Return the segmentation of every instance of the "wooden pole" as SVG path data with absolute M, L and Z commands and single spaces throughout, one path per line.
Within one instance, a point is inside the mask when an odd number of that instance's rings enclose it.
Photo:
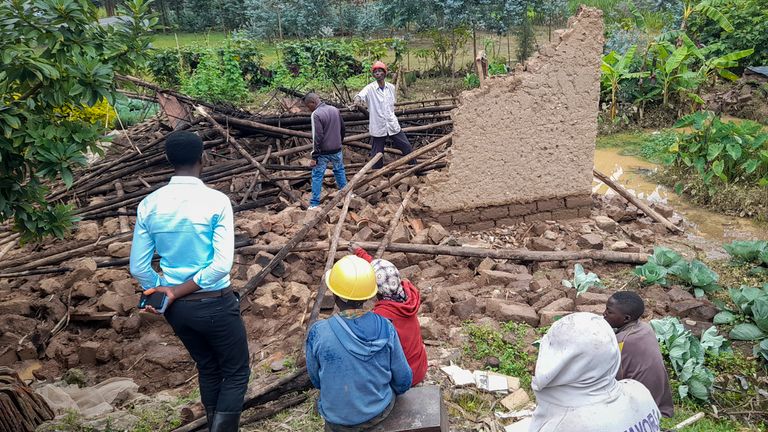
M 229 134 L 217 121 L 213 119 L 207 111 L 201 106 L 196 107 L 197 112 L 204 116 L 219 133 L 244 157 L 267 179 L 271 181 L 271 176 L 263 166 L 238 143 L 236 139 Z M 306 204 L 296 197 L 287 185 L 281 182 L 274 182 L 281 190 L 286 195 L 294 202 L 298 202 L 303 209 L 307 208 Z
M 295 245 L 302 241 L 313 227 L 323 218 L 349 193 L 355 188 L 357 184 L 381 157 L 381 154 L 377 154 L 350 180 L 348 184 L 324 205 L 281 249 L 277 252 L 275 256 L 259 273 L 249 280 L 246 284 L 240 291 L 241 297 L 246 297 L 259 286 L 262 281 L 272 270 L 278 263 L 282 261 Z
M 600 250 L 554 251 L 533 251 L 525 249 L 492 249 L 472 247 L 436 245 L 423 245 L 404 243 L 392 243 L 386 247 L 386 251 L 395 252 L 412 253 L 434 255 L 443 255 L 500 259 L 526 262 L 563 261 L 590 259 L 611 262 L 642 264 L 647 262 L 648 255 L 643 253 L 619 252 Z M 241 248 L 237 251 L 242 254 L 255 254 L 261 251 L 273 253 L 288 245 L 272 244 L 269 245 L 252 245 Z M 311 242 L 307 243 L 298 243 L 291 246 L 291 252 L 301 252 L 325 250 L 329 247 L 328 242 Z M 378 249 L 380 242 L 355 242 L 358 246 L 368 250 Z M 349 242 L 340 241 L 338 247 L 344 248 L 348 246 Z
M 376 252 L 375 257 L 377 259 L 381 259 L 386 248 L 390 244 L 397 226 L 406 207 L 410 198 L 415 191 L 415 187 L 411 187 L 404 197 L 401 204 L 393 217 L 388 230 L 381 242 Z
M 308 327 L 310 327 L 317 319 L 326 289 L 325 279 L 325 274 L 332 268 L 334 261 L 339 239 L 346 217 L 352 196 L 352 193 L 347 193 L 344 199 L 344 203 L 332 236 L 330 246 L 327 253 L 327 257 L 322 279 L 319 286 L 311 312 Z
M 362 199 L 374 194 L 397 184 L 405 178 L 422 169 L 427 166 L 432 164 L 446 156 L 448 152 L 447 150 L 426 161 L 422 162 L 391 178 L 390 178 L 388 182 L 380 186 L 361 194 Z
M 615 191 L 629 202 L 634 205 L 650 217 L 665 226 L 670 231 L 675 234 L 684 232 L 681 228 L 673 224 L 637 197 L 628 192 L 625 188 L 605 175 L 593 168 L 593 174 L 602 182 Z

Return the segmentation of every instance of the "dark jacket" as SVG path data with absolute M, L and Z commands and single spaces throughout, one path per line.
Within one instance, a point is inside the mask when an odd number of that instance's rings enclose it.
M 311 116 L 313 143 L 313 150 L 311 155 L 314 160 L 320 155 L 334 154 L 340 151 L 345 133 L 345 126 L 341 115 L 338 109 L 334 107 L 321 102 L 313 112 Z

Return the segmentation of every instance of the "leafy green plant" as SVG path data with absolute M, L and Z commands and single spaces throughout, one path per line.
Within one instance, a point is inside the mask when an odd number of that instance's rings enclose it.
M 703 297 L 705 293 L 710 293 L 719 290 L 717 283 L 719 276 L 702 262 L 697 260 L 687 262 L 679 253 L 664 247 L 655 247 L 653 253 L 645 264 L 636 267 L 634 273 L 639 276 L 642 283 L 646 285 L 657 284 L 664 286 L 669 284 L 668 277 L 686 285 L 692 289 L 696 297 Z
M 736 308 L 721 307 L 721 311 L 715 316 L 713 322 L 719 325 L 733 325 L 728 337 L 734 340 L 749 341 L 757 342 L 753 348 L 754 354 L 768 360 L 768 316 L 768 282 L 760 288 L 745 286 L 735 289 L 729 289 L 729 296 Z
M 474 73 L 467 73 L 464 78 L 464 85 L 467 89 L 471 89 L 476 88 L 480 86 L 480 81 L 478 76 Z
M 738 122 L 724 122 L 712 112 L 700 111 L 682 118 L 675 124 L 676 128 L 690 127 L 690 132 L 681 132 L 676 143 L 669 149 L 676 155 L 673 164 L 692 169 L 708 184 L 716 177 L 725 183 L 738 182 L 749 185 L 768 186 L 768 135 L 759 124 L 748 121 Z
M 752 240 L 748 241 L 733 241 L 732 243 L 723 245 L 724 248 L 731 256 L 735 260 L 747 263 L 754 263 L 768 266 L 768 241 L 760 240 Z
M 0 3 L 0 24 L 4 29 L 0 44 L 3 66 L 0 72 L 0 223 L 13 219 L 13 229 L 22 233 L 22 241 L 34 241 L 50 235 L 61 237 L 67 233 L 74 219 L 70 207 L 47 199 L 48 186 L 60 178 L 66 188 L 72 185 L 74 168 L 84 163 L 84 154 L 89 151 L 99 152 L 96 142 L 101 139 L 104 125 L 97 125 L 62 114 L 62 107 L 92 107 L 104 99 L 111 105 L 116 97 L 113 80 L 115 72 L 132 73 L 145 62 L 150 40 L 148 34 L 158 21 L 150 11 L 151 1 L 131 0 L 121 3 L 121 15 L 127 19 L 106 28 L 97 23 L 97 7 L 91 2 L 68 0 L 11 0 Z
M 574 267 L 574 278 L 571 280 L 561 280 L 562 285 L 568 288 L 575 288 L 577 297 L 586 292 L 592 287 L 597 287 L 602 288 L 604 285 L 598 276 L 593 272 L 585 273 L 585 272 L 581 264 L 576 264 Z
M 611 96 L 611 105 L 610 117 L 612 121 L 615 119 L 617 110 L 617 93 L 620 87 L 621 82 L 628 79 L 637 79 L 649 76 L 649 72 L 631 72 L 635 52 L 637 47 L 633 46 L 628 49 L 624 55 L 620 55 L 613 51 L 603 57 L 601 67 L 602 74 L 601 78 L 604 87 L 609 89 Z
M 668 317 L 661 319 L 653 320 L 649 323 L 656 333 L 662 352 L 666 357 L 681 385 L 677 388 L 681 398 L 692 397 L 705 402 L 709 399 L 714 381 L 714 375 L 705 365 L 705 355 L 716 355 L 726 348 L 726 341 L 724 337 L 718 335 L 714 326 L 703 332 L 700 339 L 695 338 L 675 317 Z
M 203 54 L 200 63 L 191 76 L 182 82 L 182 91 L 191 96 L 215 103 L 227 102 L 232 103 L 242 102 L 248 98 L 249 94 L 238 63 L 233 52 L 226 48 L 219 51 L 209 50 Z

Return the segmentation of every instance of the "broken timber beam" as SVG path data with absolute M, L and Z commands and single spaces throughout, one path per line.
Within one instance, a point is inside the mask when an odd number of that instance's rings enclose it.
M 642 264 L 647 262 L 648 255 L 643 253 L 620 252 L 600 250 L 554 251 L 533 251 L 525 249 L 494 249 L 458 246 L 426 245 L 403 243 L 392 243 L 386 247 L 386 251 L 395 252 L 412 253 L 434 255 L 443 255 L 500 259 L 526 262 L 563 261 L 590 259 L 611 262 Z M 309 242 L 296 244 L 291 247 L 291 252 L 301 252 L 327 250 L 329 246 L 328 242 Z M 278 244 L 269 245 L 252 245 L 241 248 L 237 251 L 242 254 L 255 254 L 261 251 L 273 253 L 286 246 Z M 377 249 L 381 242 L 354 242 L 360 247 L 366 249 Z M 347 247 L 349 242 L 339 242 L 341 248 Z
M 612 189 L 629 202 L 634 205 L 650 217 L 660 223 L 671 232 L 676 234 L 684 232 L 681 228 L 675 225 L 654 210 L 642 200 L 632 194 L 619 184 L 611 179 L 609 177 L 593 168 L 593 173 L 595 177 Z
M 241 146 L 239 142 L 233 137 L 201 106 L 197 106 L 196 111 L 206 118 L 217 131 L 244 157 L 264 176 L 264 178 L 271 181 L 271 176 L 261 163 L 260 163 Z M 306 209 L 306 204 L 303 203 L 300 198 L 296 197 L 287 185 L 281 182 L 272 182 L 280 188 L 282 192 L 294 202 L 298 202 L 302 208 Z

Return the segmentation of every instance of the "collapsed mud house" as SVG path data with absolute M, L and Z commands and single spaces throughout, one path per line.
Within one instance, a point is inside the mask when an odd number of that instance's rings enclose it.
M 575 310 L 600 312 L 608 294 L 596 293 L 577 298 L 560 284 L 573 263 L 642 263 L 655 240 L 669 234 L 669 226 L 647 216 L 642 203 L 629 204 L 619 197 L 590 197 L 603 23 L 599 10 L 582 9 L 555 43 L 510 76 L 491 80 L 482 88 L 464 95 L 458 107 L 452 98 L 402 104 L 396 113 L 415 144 L 415 151 L 377 171 L 370 171 L 365 115 L 342 109 L 347 124 L 346 155 L 350 185 L 339 193 L 330 191 L 320 212 L 307 214 L 309 117 L 305 114 L 262 116 L 210 106 L 200 111 L 191 108 L 197 102 L 131 78 L 126 79 L 178 100 L 189 109 L 172 112 L 185 117 L 184 127 L 204 137 L 208 162 L 202 180 L 231 197 L 236 213 L 237 243 L 232 285 L 243 294 L 242 310 L 249 337 L 255 378 L 248 391 L 244 424 L 307 400 L 304 391 L 310 387 L 302 362 L 303 335 L 309 322 L 333 308 L 332 298 L 322 290 L 321 277 L 331 262 L 345 253 L 349 240 L 385 255 L 422 289 L 421 323 L 432 366 L 456 360 L 455 345 L 462 342 L 460 323 L 469 319 L 524 322 L 532 326 L 547 325 L 558 316 Z M 71 190 L 55 189 L 50 198 L 75 203 L 81 220 L 72 239 L 16 248 L 15 233 L 0 233 L 0 249 L 5 252 L 0 268 L 0 363 L 14 367 L 24 381 L 40 385 L 57 382 L 66 370 L 84 368 L 88 384 L 115 376 L 131 377 L 144 393 L 194 385 L 194 366 L 164 320 L 135 310 L 138 288 L 126 269 L 136 205 L 147 194 L 163 185 L 171 174 L 163 159 L 162 142 L 176 119 L 161 117 L 128 130 L 104 159 L 79 173 Z M 698 323 L 711 320 L 714 307 L 681 291 L 659 291 L 648 309 L 661 315 L 671 310 Z M 185 412 L 184 432 L 205 427 L 201 409 L 192 404 Z M 101 413 L 131 422 L 124 409 L 132 401 L 116 400 L 105 402 L 114 411 Z M 10 427 L 29 431 L 18 410 Z M 673 216 L 671 208 L 656 206 L 665 217 Z M 51 416 L 43 409 L 37 421 Z M 418 157 L 415 167 L 406 163 Z

